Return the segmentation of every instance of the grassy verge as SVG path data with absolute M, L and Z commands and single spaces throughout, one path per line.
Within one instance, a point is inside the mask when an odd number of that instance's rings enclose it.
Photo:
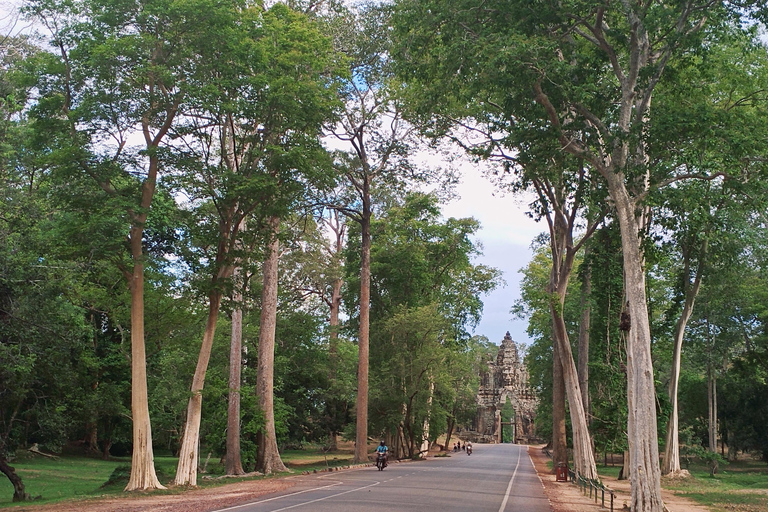
M 768 467 L 765 463 L 754 461 L 739 461 L 728 464 L 715 477 L 710 477 L 707 466 L 692 464 L 689 470 L 693 478 L 680 480 L 668 480 L 663 483 L 664 487 L 673 490 L 677 493 L 708 507 L 713 512 L 730 512 L 734 511 L 755 512 L 768 512 Z
M 24 456 L 17 459 L 11 464 L 23 480 L 27 491 L 32 497 L 41 497 L 33 502 L 12 503 L 13 488 L 7 478 L 0 473 L 0 508 L 44 504 L 71 499 L 84 499 L 101 496 L 121 494 L 127 482 L 130 470 L 130 458 L 117 458 L 106 461 L 83 457 L 62 457 L 56 460 L 35 456 Z M 294 471 L 310 471 L 352 464 L 353 456 L 347 452 L 325 453 L 318 449 L 290 450 L 280 454 L 287 467 Z M 224 475 L 224 468 L 217 458 L 209 461 L 207 475 L 198 474 L 198 483 L 200 487 L 212 487 L 234 482 L 242 479 L 209 479 L 204 477 Z M 155 456 L 155 467 L 161 482 L 166 483 L 172 480 L 176 470 L 177 459 L 173 457 Z M 180 490 L 158 491 L 156 492 L 169 493 L 181 492 Z
M 662 487 L 706 507 L 712 512 L 768 512 L 768 465 L 758 461 L 736 461 L 722 467 L 720 472 L 711 478 L 706 464 L 692 464 L 688 469 L 693 478 L 679 479 L 662 479 Z M 616 478 L 619 466 L 598 466 L 599 475 Z

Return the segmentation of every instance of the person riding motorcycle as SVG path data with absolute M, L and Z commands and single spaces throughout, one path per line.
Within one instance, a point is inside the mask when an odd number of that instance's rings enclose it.
M 385 467 L 387 464 L 387 458 L 388 448 L 386 445 L 384 440 L 381 440 L 379 445 L 376 450 L 378 456 L 380 454 L 383 458 Z

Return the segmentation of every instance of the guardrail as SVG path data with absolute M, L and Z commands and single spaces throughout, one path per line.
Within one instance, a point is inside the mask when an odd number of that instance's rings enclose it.
M 594 496 L 595 503 L 598 503 L 599 496 L 601 507 L 606 508 L 606 494 L 608 494 L 610 501 L 610 511 L 613 512 L 614 508 L 615 495 L 614 491 L 607 487 L 599 481 L 586 478 L 580 475 L 572 469 L 568 469 L 569 477 L 572 483 L 578 486 L 584 495 L 586 496 L 588 491 L 590 499 Z

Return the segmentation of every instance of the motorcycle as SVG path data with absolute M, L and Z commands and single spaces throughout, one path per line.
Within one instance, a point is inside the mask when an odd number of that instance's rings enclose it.
M 466 449 L 467 455 L 471 455 L 472 451 L 472 446 L 470 445 L 466 447 Z
M 381 453 L 378 453 L 377 456 L 376 463 L 376 467 L 377 467 L 379 471 L 384 471 L 383 470 L 387 465 L 386 458 L 385 454 Z

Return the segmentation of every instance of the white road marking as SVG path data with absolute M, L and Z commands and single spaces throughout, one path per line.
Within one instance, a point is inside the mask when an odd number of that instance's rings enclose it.
M 313 488 L 295 492 L 288 494 L 266 499 L 241 505 L 231 507 L 217 510 L 216 512 L 223 512 L 237 509 L 255 505 L 285 498 L 301 494 L 308 492 L 324 489 L 344 484 L 340 481 L 335 483 L 321 487 Z
M 324 500 L 358 491 L 371 487 L 375 486 L 380 484 L 382 482 L 376 482 L 363 487 L 362 487 L 346 491 L 331 495 L 321 498 L 310 501 L 297 504 L 277 509 L 269 512 L 279 512 L 319 502 Z
M 506 505 L 508 501 L 511 490 L 517 471 L 519 467 L 520 459 L 520 453 L 521 451 L 518 447 L 518 458 L 516 466 L 512 476 L 509 482 L 504 498 L 498 512 L 504 512 Z

